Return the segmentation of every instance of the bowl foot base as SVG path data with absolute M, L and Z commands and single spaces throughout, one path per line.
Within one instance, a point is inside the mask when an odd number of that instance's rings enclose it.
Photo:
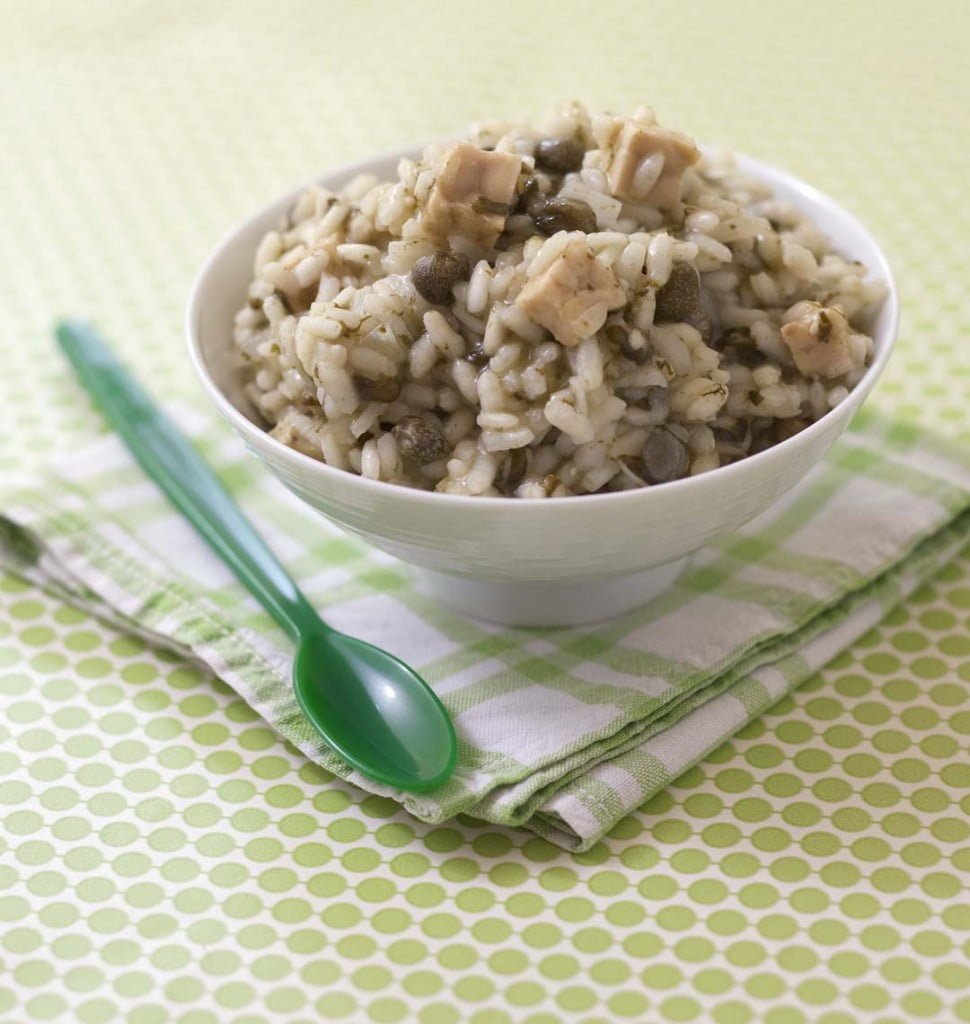
M 620 576 L 578 581 L 507 582 L 475 579 L 421 568 L 414 569 L 418 589 L 447 607 L 471 617 L 509 626 L 524 627 L 578 626 L 611 619 L 639 607 L 660 594 L 674 582 L 688 561 L 684 558 L 654 568 Z

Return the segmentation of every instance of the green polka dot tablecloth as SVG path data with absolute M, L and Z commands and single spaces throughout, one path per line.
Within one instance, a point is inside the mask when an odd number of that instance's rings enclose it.
M 11 577 L 0 578 L 0 1021 L 147 1024 L 314 1024 L 319 1021 L 514 1024 L 711 1021 L 715 1024 L 954 1024 L 970 1016 L 970 554 L 964 553 L 825 670 L 619 825 L 588 853 L 570 855 L 527 833 L 462 820 L 431 827 L 334 779 L 279 740 L 232 691 L 188 663 L 118 633 Z M 326 166 L 491 116 L 539 113 L 564 96 L 619 110 L 649 101 L 666 122 L 788 168 L 839 198 L 875 230 L 897 270 L 905 308 L 899 349 L 872 402 L 878 410 L 970 444 L 970 302 L 965 281 L 970 252 L 965 171 L 970 82 L 964 58 L 970 11 L 964 2 L 897 3 L 451 3 L 62 3 L 6 2 L 0 45 L 0 405 L 4 410 L 0 473 L 5 481 L 81 444 L 103 428 L 52 350 L 48 327 L 58 312 L 94 317 L 158 396 L 202 403 L 183 354 L 180 315 L 190 278 L 211 244 L 243 214 Z

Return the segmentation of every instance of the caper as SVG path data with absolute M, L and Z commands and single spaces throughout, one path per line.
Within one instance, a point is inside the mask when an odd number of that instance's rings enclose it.
M 685 322 L 696 329 L 701 334 L 701 339 L 705 345 L 710 345 L 714 333 L 712 321 L 706 312 L 703 308 L 699 308 L 685 318 Z
M 669 482 L 684 477 L 689 468 L 689 458 L 687 448 L 671 431 L 662 426 L 651 431 L 644 445 L 642 459 L 645 478 L 652 484 Z
M 451 302 L 453 286 L 469 276 L 469 263 L 466 256 L 452 252 L 440 250 L 431 255 L 422 257 L 416 261 L 411 270 L 411 280 L 417 291 L 429 302 L 435 304 L 442 304 Z
M 520 180 L 518 197 L 514 212 L 527 214 L 531 216 L 535 209 L 537 213 L 546 198 L 540 189 L 538 179 L 534 176 L 530 175 Z
M 669 393 L 667 387 L 652 385 L 647 387 L 643 403 L 656 421 L 660 423 L 666 421 L 669 416 L 670 408 Z
M 655 321 L 659 323 L 670 322 L 682 322 L 700 309 L 700 284 L 698 272 L 690 265 L 685 263 L 675 264 L 667 281 L 657 292 L 656 299 Z
M 399 396 L 401 389 L 400 383 L 392 377 L 381 377 L 376 380 L 358 375 L 354 377 L 354 384 L 359 397 L 364 401 L 392 402 Z
M 404 417 L 392 430 L 400 452 L 403 457 L 421 465 L 425 465 L 445 457 L 449 452 L 449 446 L 440 423 L 435 419 L 412 416 Z
M 488 363 L 490 356 L 484 351 L 483 339 L 476 339 L 469 348 L 465 357 L 468 362 L 477 367 L 481 367 Z
M 525 475 L 529 462 L 527 450 L 522 448 L 511 450 L 504 460 L 495 478 L 495 487 L 504 494 L 509 494 L 519 483 Z
M 539 141 L 535 148 L 535 158 L 538 165 L 550 171 L 563 174 L 577 170 L 582 166 L 585 151 L 585 147 L 576 138 L 547 138 Z
M 789 419 L 779 419 L 774 428 L 774 433 L 777 443 L 784 441 L 798 433 L 811 423 L 808 419 L 798 417 Z
M 560 231 L 581 231 L 587 233 L 595 232 L 597 228 L 596 216 L 591 207 L 583 201 L 564 197 L 554 197 L 544 200 L 541 204 L 535 203 L 530 211 L 530 215 L 539 230 L 544 234 L 550 236 Z
M 716 425 L 712 428 L 715 439 L 719 444 L 731 446 L 743 445 L 749 434 L 749 426 L 744 420 L 738 419 L 727 425 Z
M 723 362 L 728 363 L 734 362 L 749 368 L 755 368 L 762 365 L 766 362 L 765 356 L 756 346 L 751 336 L 747 332 L 739 330 L 732 330 L 723 338 Z

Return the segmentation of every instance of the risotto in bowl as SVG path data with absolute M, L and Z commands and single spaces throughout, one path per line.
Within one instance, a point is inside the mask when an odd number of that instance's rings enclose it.
M 344 527 L 423 569 L 425 583 L 455 606 L 483 616 L 530 625 L 593 621 L 635 605 L 672 579 L 677 559 L 756 514 L 796 482 L 845 427 L 887 360 L 896 329 L 897 305 L 889 268 L 877 245 L 852 216 L 806 185 L 749 159 L 703 152 L 685 135 L 660 126 L 646 108 L 629 117 L 593 116 L 571 103 L 539 127 L 488 123 L 463 140 L 381 157 L 333 173 L 249 219 L 217 249 L 198 277 L 189 305 L 188 328 L 195 364 L 221 411 L 288 486 Z

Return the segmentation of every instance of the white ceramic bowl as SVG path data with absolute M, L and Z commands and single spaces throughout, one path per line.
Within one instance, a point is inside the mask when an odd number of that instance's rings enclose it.
M 288 194 L 247 219 L 216 246 L 194 282 L 187 308 L 187 331 L 192 362 L 210 398 L 248 446 L 288 488 L 336 524 L 415 567 L 419 585 L 451 607 L 476 617 L 519 626 L 570 625 L 606 619 L 638 606 L 671 584 L 691 552 L 731 532 L 779 499 L 825 454 L 866 398 L 890 356 L 898 325 L 898 296 L 886 258 L 873 238 L 857 219 L 825 195 L 780 170 L 742 156 L 740 168 L 770 183 L 778 196 L 804 209 L 844 256 L 859 259 L 890 287 L 888 296 L 871 325 L 876 355 L 862 380 L 842 403 L 799 434 L 765 451 L 709 473 L 650 488 L 558 499 L 475 498 L 421 491 L 371 480 L 332 468 L 283 445 L 266 433 L 242 391 L 242 367 L 233 353 L 233 315 L 245 302 L 254 251 L 264 233 L 277 226 L 301 189 Z M 365 170 L 385 179 L 395 176 L 398 159 L 418 152 L 406 149 L 333 170 L 320 180 L 333 189 Z

